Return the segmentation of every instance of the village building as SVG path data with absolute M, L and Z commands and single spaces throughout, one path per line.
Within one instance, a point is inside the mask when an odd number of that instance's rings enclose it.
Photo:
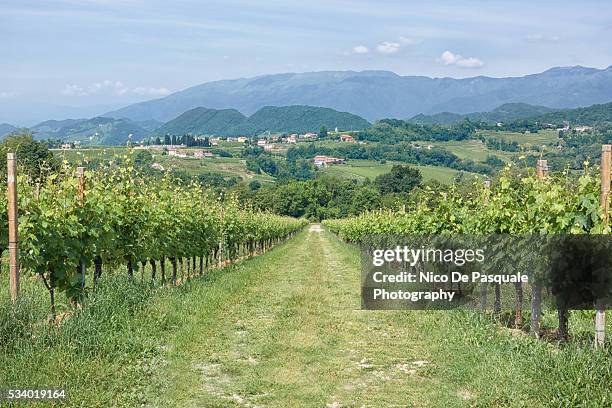
M 340 140 L 343 142 L 355 142 L 353 136 L 347 134 L 343 134 L 340 136 Z
M 321 155 L 320 155 L 313 157 L 313 162 L 315 166 L 320 167 L 327 167 L 331 165 L 343 164 L 347 164 L 346 163 L 345 159 L 338 158 Z

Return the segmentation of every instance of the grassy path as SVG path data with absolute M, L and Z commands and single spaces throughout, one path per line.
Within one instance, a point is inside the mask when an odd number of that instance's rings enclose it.
M 83 308 L 52 330 L 41 324 L 48 312 L 46 293 L 38 281 L 24 281 L 24 303 L 14 311 L 7 300 L 0 304 L 0 388 L 29 385 L 60 386 L 70 391 L 65 406 L 84 407 L 432 407 L 607 407 L 612 405 L 612 347 L 595 351 L 591 347 L 592 318 L 580 312 L 571 315 L 572 343 L 563 346 L 535 340 L 519 332 L 506 330 L 473 312 L 359 311 L 360 271 L 358 251 L 320 228 L 313 227 L 267 253 L 224 269 L 215 269 L 178 287 L 152 287 L 116 274 L 104 280 Z M 554 320 L 555 314 L 544 314 L 544 323 Z
M 357 250 L 340 242 L 330 234 L 314 226 L 274 251 L 234 267 L 209 284 L 190 291 L 183 299 L 185 320 L 168 340 L 164 363 L 156 372 L 149 398 L 155 407 L 318 407 L 445 406 L 572 406 L 588 393 L 610 399 L 610 391 L 604 384 L 580 381 L 594 363 L 591 351 L 561 350 L 525 337 L 518 337 L 474 316 L 449 312 L 431 313 L 417 312 L 359 311 L 359 258 Z M 159 302 L 158 314 L 181 307 L 173 302 Z M 539 371 L 544 366 L 546 375 Z M 603 365 L 608 357 L 602 356 Z

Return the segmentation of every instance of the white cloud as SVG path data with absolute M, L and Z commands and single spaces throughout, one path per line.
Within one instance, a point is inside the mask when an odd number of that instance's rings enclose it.
M 395 42 L 389 42 L 385 41 L 378 45 L 377 48 L 378 52 L 385 54 L 392 54 L 398 52 L 401 46 L 399 43 Z
M 483 66 L 485 64 L 479 59 L 474 57 L 470 57 L 466 58 L 459 54 L 452 53 L 452 52 L 448 50 L 441 54 L 440 60 L 446 65 L 453 65 L 464 68 L 478 68 Z
M 355 54 L 366 54 L 370 51 L 369 50 L 366 46 L 362 45 L 358 45 L 352 48 L 352 52 Z
M 141 86 L 131 88 L 126 86 L 123 82 L 119 81 L 104 80 L 100 82 L 95 82 L 85 86 L 74 84 L 67 84 L 61 92 L 63 94 L 69 96 L 86 96 L 98 94 L 109 94 L 119 96 L 130 95 L 153 96 L 162 96 L 167 95 L 172 92 L 164 87 L 145 87 Z

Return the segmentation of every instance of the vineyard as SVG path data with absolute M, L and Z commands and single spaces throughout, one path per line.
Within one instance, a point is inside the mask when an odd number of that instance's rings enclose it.
M 19 269 L 21 273 L 37 275 L 49 292 L 52 314 L 55 318 L 55 298 L 57 292 L 65 292 L 74 305 L 79 304 L 88 291 L 94 289 L 102 277 L 104 270 L 116 273 L 123 268 L 131 278 L 139 270 L 143 280 L 145 268 L 150 267 L 152 282 L 177 284 L 212 267 L 222 266 L 244 257 L 249 257 L 265 251 L 293 234 L 304 226 L 305 221 L 240 208 L 237 202 L 230 197 L 222 199 L 194 184 L 184 186 L 170 177 L 159 179 L 145 178 L 129 163 L 120 167 L 111 165 L 92 171 L 76 170 L 66 164 L 59 171 L 32 175 L 24 174 L 17 177 L 18 195 L 16 205 L 18 209 Z M 0 197 L 0 201 L 5 208 L 0 209 L 1 224 L 0 249 L 6 249 L 9 245 L 8 230 L 7 197 Z
M 522 235 L 596 234 L 609 234 L 611 229 L 608 213 L 610 184 L 609 146 L 604 146 L 601 172 L 587 167 L 582 175 L 576 176 L 566 172 L 549 176 L 545 160 L 539 162 L 537 172 L 519 173 L 509 167 L 492 186 L 490 182 L 476 182 L 473 189 L 466 192 L 454 186 L 449 192 L 439 193 L 431 189 L 427 190 L 422 200 L 413 208 L 396 211 L 381 211 L 369 212 L 353 218 L 324 221 L 325 225 L 345 241 L 359 243 L 374 236 L 444 235 L 462 234 L 487 236 L 495 234 Z M 539 302 L 542 289 L 540 281 L 531 284 L 531 331 L 534 336 L 540 337 L 541 306 Z M 605 310 L 597 307 L 595 337 L 595 346 L 604 346 Z M 566 340 L 568 336 L 568 309 L 558 308 L 558 338 Z M 514 324 L 516 328 L 524 328 L 520 303 L 516 309 Z M 501 293 L 496 287 L 496 315 L 500 314 L 499 306 Z M 517 298 L 523 300 L 522 288 L 520 284 L 517 288 Z M 518 247 L 513 250 L 519 253 Z

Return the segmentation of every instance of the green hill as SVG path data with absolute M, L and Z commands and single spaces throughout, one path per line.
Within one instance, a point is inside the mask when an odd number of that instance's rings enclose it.
M 581 108 L 559 110 L 534 117 L 529 119 L 537 120 L 542 123 L 550 123 L 560 125 L 565 121 L 569 121 L 571 124 L 588 125 L 592 125 L 604 122 L 612 122 L 612 102 L 604 104 L 598 104 L 587 107 Z
M 181 135 L 186 133 L 197 134 L 205 134 L 228 135 L 235 131 L 235 129 L 246 123 L 247 117 L 234 109 L 225 109 L 221 110 L 199 107 L 187 111 L 162 126 L 155 131 L 155 134 L 172 134 Z
M 149 136 L 150 132 L 137 124 L 126 119 L 117 119 L 102 117 L 95 117 L 91 119 L 71 119 L 60 121 L 45 121 L 31 128 L 37 139 L 60 139 L 67 142 L 79 141 L 83 143 L 101 144 L 108 145 L 120 145 L 126 143 L 131 133 L 133 141 L 139 141 Z
M 156 130 L 154 134 L 175 134 L 180 135 L 185 133 L 217 135 L 221 136 L 240 135 L 256 135 L 265 131 L 278 132 L 299 132 L 318 131 L 323 125 L 329 129 L 356 130 L 369 127 L 371 123 L 356 115 L 345 112 L 339 112 L 332 109 L 319 107 L 298 105 L 294 106 L 274 107 L 270 106 L 262 108 L 248 118 L 236 110 L 232 109 L 217 110 L 200 107 L 185 112 Z

